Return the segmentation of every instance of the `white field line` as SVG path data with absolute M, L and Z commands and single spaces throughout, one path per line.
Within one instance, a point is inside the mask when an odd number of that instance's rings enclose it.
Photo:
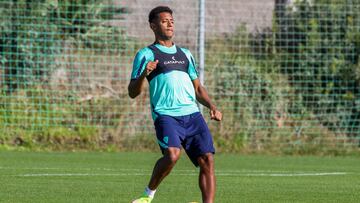
M 128 171 L 135 172 L 133 171 L 142 172 L 152 172 L 151 169 L 141 169 L 127 168 L 129 169 L 123 168 L 66 168 L 46 167 L 23 167 L 25 168 L 17 167 L 1 167 L 0 165 L 0 170 L 49 170 L 70 171 Z M 228 173 L 248 172 L 253 173 L 261 173 L 272 172 L 281 173 L 290 172 L 288 171 L 284 171 L 264 170 L 247 170 L 244 169 L 240 170 L 220 170 Z M 198 169 L 174 169 L 178 172 L 198 172 Z M 215 170 L 218 171 L 220 171 L 219 170 Z
M 276 173 L 271 173 L 265 174 L 267 173 L 249 174 L 244 174 L 244 176 L 260 176 L 281 177 L 286 177 L 303 176 L 331 176 L 342 175 L 346 175 L 349 173 L 343 172 L 323 172 L 321 173 L 282 173 L 284 174 Z M 226 176 L 226 174 L 222 174 L 222 176 Z
M 37 171 L 39 172 L 31 173 L 27 172 L 27 173 L 13 175 L 11 176 L 24 177 L 35 177 L 58 176 L 56 177 L 67 176 L 149 176 L 153 172 L 149 169 L 134 169 L 100 168 L 67 168 L 45 167 L 28 167 L 24 168 L 18 167 L 1 167 L 0 165 L 0 170 L 24 170 Z M 264 170 L 249 170 L 244 169 L 240 170 L 216 170 L 215 172 L 217 176 L 243 176 L 284 177 L 314 176 L 338 176 L 343 175 L 354 174 L 347 172 L 315 172 L 293 171 L 286 171 Z M 170 174 L 176 176 L 198 176 L 198 169 L 176 169 Z M 61 171 L 57 173 L 49 173 L 48 171 Z M 113 173 L 95 173 L 98 172 L 103 172 L 101 171 L 111 172 Z M 42 173 L 38 173 L 41 172 L 46 171 L 48 172 Z M 73 171 L 81 171 L 77 173 Z M 67 170 L 71 173 L 66 173 Z M 81 173 L 85 171 L 85 173 Z
M 290 177 L 311 176 L 333 176 L 346 175 L 349 173 L 343 172 L 324 172 L 322 173 L 286 173 L 282 174 L 278 173 L 216 173 L 216 176 L 232 176 L 236 177 L 243 176 L 252 176 L 273 177 Z M 23 174 L 15 175 L 13 176 L 22 177 L 56 177 L 77 176 L 149 176 L 152 174 L 150 173 L 112 173 L 108 174 L 96 173 L 33 173 L 35 174 L 30 173 L 28 174 Z M 193 173 L 173 173 L 170 175 L 177 176 L 196 176 L 199 174 Z
M 69 171 L 113 171 L 117 172 L 121 171 L 140 172 L 152 172 L 152 170 L 151 169 L 147 169 L 121 168 L 67 168 L 45 167 L 23 167 L 25 168 L 17 167 L 1 167 L 0 165 L 0 170 L 48 170 Z M 308 172 L 300 171 L 294 171 L 272 170 L 254 170 L 243 169 L 239 170 L 214 170 L 218 173 L 234 174 L 235 173 L 262 173 L 266 174 L 271 173 L 278 173 L 282 174 L 287 173 L 297 173 L 295 174 L 304 173 L 308 173 Z M 174 172 L 189 172 L 198 173 L 198 169 L 174 169 L 173 173 Z M 346 173 L 344 172 L 328 172 L 331 173 Z M 320 173 L 328 173 L 326 172 L 317 172 Z M 311 173 L 317 173 L 315 172 L 310 172 Z
M 0 167 L 0 170 L 54 170 L 71 171 L 77 170 L 86 171 L 128 171 L 126 170 L 134 171 L 138 169 L 118 169 L 100 168 L 64 168 L 46 167 L 26 167 L 22 168 L 18 167 Z M 143 171 L 142 169 L 141 171 Z

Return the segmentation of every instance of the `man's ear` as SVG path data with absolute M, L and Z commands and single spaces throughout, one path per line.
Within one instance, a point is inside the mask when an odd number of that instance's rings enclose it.
M 151 22 L 153 23 L 150 23 L 150 27 L 153 31 L 156 30 L 156 26 L 155 23 Z

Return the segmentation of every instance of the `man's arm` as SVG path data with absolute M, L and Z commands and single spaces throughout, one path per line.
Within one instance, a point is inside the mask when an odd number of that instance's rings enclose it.
M 221 112 L 217 110 L 216 106 L 213 104 L 212 103 L 210 98 L 206 90 L 201 84 L 199 79 L 198 78 L 194 80 L 192 80 L 196 95 L 197 102 L 198 101 L 203 105 L 210 109 L 210 118 L 219 121 L 223 120 L 222 119 L 222 114 Z
M 146 75 L 144 71 L 143 75 L 142 73 L 138 79 L 132 79 L 130 82 L 128 86 L 128 95 L 132 98 L 134 98 L 141 94 L 143 88 Z
M 132 98 L 134 98 L 138 96 L 142 92 L 146 76 L 148 76 L 156 67 L 158 63 L 158 60 L 154 61 L 149 61 L 145 68 L 145 69 L 141 75 L 136 79 L 132 79 L 129 84 L 128 87 L 128 95 Z

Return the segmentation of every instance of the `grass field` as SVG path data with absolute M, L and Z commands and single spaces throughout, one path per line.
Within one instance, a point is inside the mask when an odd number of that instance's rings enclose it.
M 128 203 L 134 198 L 141 194 L 148 181 L 154 163 L 160 155 L 156 153 L 130 153 L 70 152 L 65 153 L 55 152 L 18 152 L 0 151 L 0 202 L 99 202 L 103 203 L 110 202 Z M 216 203 L 255 202 L 360 202 L 360 157 L 285 157 L 218 154 L 216 157 L 217 191 Z M 171 174 L 162 184 L 158 190 L 154 203 L 185 203 L 193 201 L 201 202 L 199 190 L 197 184 L 197 169 L 193 167 L 187 157 L 183 156 Z

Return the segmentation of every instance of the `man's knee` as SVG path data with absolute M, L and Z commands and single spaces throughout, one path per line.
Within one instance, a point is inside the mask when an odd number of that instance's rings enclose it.
M 214 162 L 213 154 L 212 153 L 208 153 L 203 155 L 199 157 L 198 156 L 198 161 L 200 168 L 213 168 Z
M 164 157 L 168 160 L 169 164 L 174 165 L 175 165 L 177 161 L 180 157 L 180 151 L 181 153 L 180 149 L 176 148 L 167 148 L 169 149 L 165 152 Z

